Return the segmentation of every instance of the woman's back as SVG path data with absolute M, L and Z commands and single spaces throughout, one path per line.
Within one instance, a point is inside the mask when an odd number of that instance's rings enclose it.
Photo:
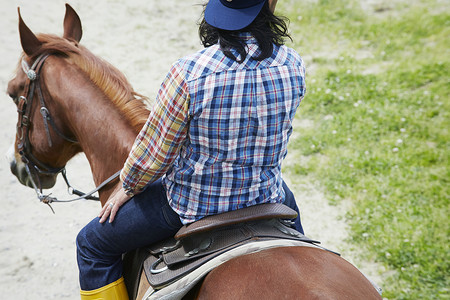
M 240 38 L 246 42 L 247 56 L 241 63 L 226 56 L 217 44 L 180 60 L 173 65 L 174 72 L 184 80 L 189 99 L 189 121 L 188 137 L 181 149 L 180 155 L 168 173 L 165 182 L 171 197 L 171 205 L 181 217 L 190 222 L 208 215 L 241 208 L 264 202 L 282 202 L 284 198 L 281 175 L 281 162 L 286 155 L 288 139 L 292 130 L 292 122 L 297 108 L 305 93 L 304 68 L 301 58 L 295 51 L 284 46 L 275 46 L 271 57 L 261 60 L 255 60 L 260 51 L 256 41 L 249 33 L 241 33 Z

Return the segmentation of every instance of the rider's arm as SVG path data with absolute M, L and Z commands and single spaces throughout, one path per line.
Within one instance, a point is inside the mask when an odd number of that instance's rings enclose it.
M 177 156 L 183 142 L 187 135 L 189 117 L 189 95 L 187 85 L 183 74 L 176 63 L 171 69 L 162 84 L 158 93 L 155 105 L 150 114 L 145 125 L 137 137 L 130 153 L 125 163 L 121 173 L 121 179 L 125 190 L 132 191 L 129 194 L 142 190 L 147 184 L 156 180 L 165 174 Z

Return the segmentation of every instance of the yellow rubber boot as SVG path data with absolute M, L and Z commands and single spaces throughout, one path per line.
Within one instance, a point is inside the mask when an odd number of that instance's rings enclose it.
M 123 277 L 118 280 L 103 287 L 94 290 L 86 291 L 81 290 L 80 292 L 82 300 L 129 300 L 124 280 Z

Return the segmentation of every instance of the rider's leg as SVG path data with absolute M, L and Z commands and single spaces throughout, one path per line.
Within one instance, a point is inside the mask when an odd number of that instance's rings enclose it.
M 77 237 L 77 257 L 80 274 L 80 286 L 82 291 L 91 291 L 101 289 L 120 280 L 122 276 L 122 254 L 128 251 L 154 243 L 173 236 L 183 226 L 178 216 L 169 206 L 164 188 L 160 180 L 148 186 L 146 190 L 132 198 L 119 209 L 113 223 L 105 222 L 99 224 L 99 217 L 93 220 L 81 230 Z
M 285 192 L 285 200 L 284 204 L 288 206 L 296 211 L 298 215 L 296 219 L 293 221 L 295 222 L 294 227 L 295 229 L 303 234 L 304 234 L 304 231 L 301 222 L 300 218 L 300 214 L 295 198 L 293 194 L 284 181 L 283 182 L 283 188 Z

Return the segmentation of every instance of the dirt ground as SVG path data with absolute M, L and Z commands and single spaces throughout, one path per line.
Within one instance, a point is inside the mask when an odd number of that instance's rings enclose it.
M 79 289 L 74 240 L 79 230 L 99 212 L 99 203 L 85 201 L 67 204 L 54 204 L 55 215 L 46 205 L 39 203 L 32 189 L 22 186 L 10 172 L 8 160 L 3 159 L 0 165 L 0 179 L 2 183 L 0 205 L 0 299 L 79 299 Z M 175 1 L 139 0 L 128 1 L 106 0 L 87 1 L 73 0 L 69 2 L 79 14 L 83 25 L 82 43 L 94 53 L 107 60 L 124 72 L 137 91 L 153 99 L 161 82 L 173 61 L 201 48 L 197 33 L 197 22 L 202 8 L 199 4 L 202 0 Z M 64 5 L 66 1 L 56 0 L 29 1 L 23 0 L 0 0 L 0 58 L 0 84 L 2 104 L 0 111 L 0 153 L 6 153 L 14 139 L 17 116 L 14 104 L 5 94 L 7 83 L 13 76 L 21 50 L 17 27 L 17 6 L 21 7 L 22 16 L 29 27 L 35 32 L 62 34 L 62 22 L 65 10 Z M 356 253 L 347 247 L 342 241 L 347 235 L 347 228 L 342 218 L 346 207 L 330 207 L 320 191 L 311 184 L 291 185 L 291 189 L 295 192 L 302 214 L 302 219 L 307 235 L 322 241 L 324 246 L 342 252 L 347 259 L 359 265 Z M 93 188 L 89 167 L 84 156 L 80 154 L 69 163 L 67 169 L 69 179 L 75 187 L 86 191 Z M 59 178 L 57 186 L 50 191 L 61 199 L 69 199 L 63 180 Z M 371 276 L 376 276 L 374 268 L 365 262 L 361 268 Z

